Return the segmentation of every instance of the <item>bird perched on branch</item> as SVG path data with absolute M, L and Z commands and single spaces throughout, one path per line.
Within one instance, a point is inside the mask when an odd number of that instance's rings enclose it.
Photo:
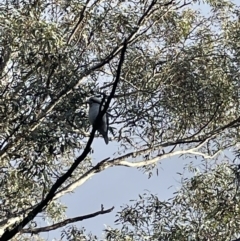
M 89 106 L 89 120 L 91 124 L 92 125 L 96 125 L 97 127 L 98 132 L 102 135 L 106 144 L 108 144 L 109 140 L 108 139 L 108 117 L 106 113 L 104 114 L 102 118 L 101 123 L 95 123 L 95 119 L 96 120 L 99 113 L 100 108 L 101 104 L 101 100 L 96 97 L 90 97 L 87 102 L 88 102 Z M 103 110 L 104 106 L 104 104 L 102 104 L 101 110 Z

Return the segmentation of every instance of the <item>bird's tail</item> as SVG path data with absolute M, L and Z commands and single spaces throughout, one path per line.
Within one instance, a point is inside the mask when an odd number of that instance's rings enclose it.
M 103 137 L 106 144 L 108 144 L 109 140 L 108 138 L 108 134 L 106 130 L 106 133 L 104 130 L 100 129 L 98 130 L 99 132 Z
M 104 140 L 107 145 L 109 141 L 107 134 L 106 134 L 104 135 L 103 136 Z

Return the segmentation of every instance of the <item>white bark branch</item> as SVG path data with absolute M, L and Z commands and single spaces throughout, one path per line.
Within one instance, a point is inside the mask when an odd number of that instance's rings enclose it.
M 55 200 L 68 193 L 73 191 L 75 189 L 83 184 L 89 179 L 97 173 L 102 171 L 110 167 L 118 166 L 133 167 L 140 167 L 148 165 L 154 164 L 164 159 L 179 155 L 183 155 L 188 154 L 200 156 L 204 157 L 206 159 L 211 159 L 216 157 L 221 151 L 222 150 L 219 150 L 215 153 L 213 155 L 209 155 L 198 151 L 204 144 L 206 144 L 209 139 L 209 138 L 204 141 L 198 145 L 196 147 L 185 150 L 180 150 L 169 153 L 162 154 L 157 156 L 156 157 L 149 160 L 148 160 L 133 162 L 125 160 L 130 156 L 126 155 L 125 154 L 125 158 L 122 157 L 110 160 L 108 158 L 100 162 L 80 177 L 74 182 L 70 184 L 61 190 L 57 192 L 54 198 Z
M 12 218 L 6 219 L 0 222 L 0 236 L 4 233 L 5 229 L 7 229 L 9 227 L 22 220 L 23 216 L 24 215 L 19 215 L 18 217 L 14 217 Z

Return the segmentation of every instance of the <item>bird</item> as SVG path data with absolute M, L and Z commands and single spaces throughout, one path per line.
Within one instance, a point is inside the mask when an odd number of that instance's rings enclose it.
M 104 114 L 102 118 L 101 123 L 95 123 L 96 120 L 99 113 L 101 102 L 101 101 L 99 98 L 95 97 L 90 97 L 87 102 L 89 105 L 89 114 L 88 112 L 89 122 L 92 124 L 90 125 L 94 125 L 96 124 L 98 132 L 102 135 L 106 144 L 108 144 L 109 141 L 108 136 L 108 129 L 109 125 L 108 122 L 108 118 L 107 113 Z M 103 105 L 101 109 L 103 109 L 104 106 Z

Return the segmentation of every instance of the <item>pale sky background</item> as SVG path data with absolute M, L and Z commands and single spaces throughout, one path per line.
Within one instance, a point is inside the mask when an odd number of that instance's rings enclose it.
M 164 160 L 158 165 L 159 173 L 158 177 L 155 173 L 149 180 L 148 176 L 135 168 L 117 167 L 110 168 L 96 175 L 74 191 L 76 192 L 65 196 L 60 200 L 68 207 L 67 212 L 68 218 L 89 214 L 100 210 L 102 203 L 106 210 L 114 205 L 115 209 L 111 213 L 98 216 L 94 218 L 75 223 L 76 226 L 86 228 L 87 232 L 91 232 L 99 237 L 99 241 L 102 236 L 102 231 L 105 227 L 104 224 L 114 227 L 115 214 L 120 210 L 120 206 L 130 203 L 129 200 L 134 199 L 138 199 L 138 195 L 143 193 L 147 190 L 153 194 L 157 194 L 161 200 L 165 200 L 171 197 L 173 192 L 181 186 L 179 182 L 180 176 L 175 173 L 182 172 L 185 165 L 191 161 L 190 159 L 184 159 L 176 157 L 174 158 Z M 118 143 L 111 141 L 107 147 L 102 138 L 95 138 L 93 145 L 94 152 L 93 157 L 93 164 L 96 164 L 100 161 L 108 157 L 112 157 L 113 153 L 117 150 Z M 47 233 L 42 233 L 42 236 L 47 238 L 47 241 L 60 240 L 60 229 Z M 205 14 L 209 13 L 209 8 L 205 5 L 195 6 Z M 195 159 L 194 164 L 199 165 L 200 161 Z M 240 4 L 240 0 L 236 0 L 233 2 Z M 39 223 L 43 226 L 47 225 L 44 223 Z M 175 187 L 168 188 L 173 185 Z

